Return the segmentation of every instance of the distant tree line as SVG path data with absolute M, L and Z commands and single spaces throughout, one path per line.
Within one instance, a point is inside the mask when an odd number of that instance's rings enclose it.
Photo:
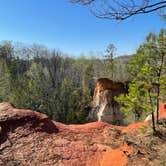
M 34 45 L 30 46 L 9 42 L 1 42 L 0 47 L 0 102 L 7 101 L 11 102 L 19 108 L 32 109 L 47 114 L 51 119 L 68 124 L 75 123 L 85 123 L 88 112 L 91 108 L 91 105 L 96 78 L 107 77 L 114 81 L 123 82 L 129 82 L 129 87 L 128 94 L 121 95 L 115 99 L 121 104 L 121 110 L 125 112 L 128 116 L 132 114 L 135 116 L 135 121 L 139 121 L 151 112 L 154 132 L 156 129 L 156 123 L 158 123 L 159 111 L 159 107 L 160 103 L 165 101 L 166 95 L 166 30 L 162 29 L 159 34 L 150 33 L 147 37 L 145 42 L 141 44 L 135 54 L 131 56 L 116 56 L 116 47 L 110 43 L 106 49 L 105 54 L 98 58 L 93 55 L 92 57 L 82 56 L 76 57 L 68 56 L 61 52 L 56 50 L 52 50 L 40 45 Z M 157 115 L 156 122 L 155 121 L 155 114 Z
M 76 58 L 66 55 L 59 51 L 49 49 L 43 46 L 37 45 L 28 46 L 23 44 L 14 43 L 6 41 L 8 42 L 1 42 L 0 47 L 0 102 L 7 101 L 12 102 L 16 107 L 35 110 L 47 114 L 50 118 L 67 124 L 72 123 L 85 123 L 88 112 L 88 110 L 91 106 L 92 97 L 96 78 L 103 77 L 111 77 L 113 75 L 110 70 L 114 71 L 114 79 L 117 80 L 125 81 L 127 77 L 127 72 L 125 73 L 126 62 L 120 58 L 115 58 L 114 63 L 115 68 L 110 68 L 107 59 L 101 58 L 81 56 Z

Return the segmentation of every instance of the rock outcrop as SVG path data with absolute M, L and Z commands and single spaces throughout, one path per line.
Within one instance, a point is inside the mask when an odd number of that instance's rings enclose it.
M 93 108 L 90 112 L 88 118 L 89 121 L 102 121 L 107 122 L 111 124 L 122 125 L 123 123 L 124 116 L 122 112 L 120 111 L 118 103 L 114 100 L 114 97 L 127 92 L 127 88 L 124 83 L 118 82 L 112 82 L 114 81 L 107 79 L 109 78 L 101 78 L 97 80 L 94 93 L 93 100 Z
M 166 103 L 162 103 L 160 106 L 159 113 L 159 124 L 166 124 Z M 152 115 L 151 114 L 147 116 L 145 120 L 145 122 L 146 122 L 150 121 L 151 123 L 152 119 Z M 155 118 L 155 122 L 157 117 L 157 112 L 155 110 L 154 114 Z
M 166 103 L 162 103 L 160 106 L 159 117 L 159 123 L 163 123 L 162 124 L 164 123 L 166 126 Z

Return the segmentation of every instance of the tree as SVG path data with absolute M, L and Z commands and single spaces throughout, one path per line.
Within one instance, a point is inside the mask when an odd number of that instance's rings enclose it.
M 91 96 L 93 96 L 93 94 L 95 83 L 93 78 L 94 74 L 93 62 L 92 64 L 92 62 L 86 67 L 85 71 L 84 76 L 85 74 L 84 78 L 85 76 L 85 88 L 84 86 L 83 90 L 87 88 L 88 89 L 90 90 Z
M 9 98 L 11 91 L 11 80 L 9 70 L 5 61 L 6 60 L 0 59 L 0 102 L 4 101 L 8 101 L 9 99 Z
M 124 95 L 125 94 L 120 95 L 120 97 L 115 97 L 116 101 L 117 101 L 123 104 L 122 108 L 121 106 L 121 111 L 125 113 L 126 115 L 130 113 L 131 112 L 133 112 L 135 116 L 135 121 L 139 121 L 143 113 L 143 111 L 146 111 L 147 113 L 148 109 L 147 104 L 143 102 L 146 100 L 146 95 L 145 97 L 146 90 L 142 88 L 139 87 L 141 86 L 140 82 L 136 81 L 138 82 L 134 82 L 130 84 L 129 89 L 129 93 Z
M 33 109 L 35 110 L 42 111 L 42 112 L 47 114 L 47 115 L 51 116 L 48 107 L 49 109 L 50 100 L 53 88 L 52 87 L 51 79 L 47 68 L 42 66 L 42 64 L 41 63 L 37 63 L 33 62 L 30 68 L 26 74 L 28 80 L 27 83 L 28 83 L 27 88 L 27 93 L 29 94 L 30 98 L 30 102 L 32 103 L 31 108 L 33 105 Z
M 156 95 L 156 104 L 157 118 L 157 122 L 158 124 L 159 110 L 159 106 L 161 98 L 161 92 L 163 88 L 162 83 L 164 78 L 166 66 L 166 50 L 165 52 L 166 46 L 166 30 L 164 30 L 162 29 L 159 34 L 160 35 L 156 35 L 152 33 L 150 33 L 147 37 L 146 42 L 141 46 L 139 50 L 139 54 L 142 54 L 144 57 L 145 61 L 143 64 L 142 69 L 142 73 L 144 69 L 144 72 L 142 78 L 143 79 L 154 87 Z
M 110 72 L 111 70 L 111 79 L 114 79 L 115 69 L 116 71 L 116 66 L 114 60 L 114 59 L 116 48 L 113 44 L 109 44 L 105 52 L 105 57 L 104 55 L 106 63 L 106 64 L 109 70 Z
M 0 46 L 0 59 L 4 59 L 8 67 L 10 66 L 12 59 L 13 61 L 14 53 L 14 49 L 11 42 L 8 42 L 7 41 L 3 42 Z
M 58 90 L 55 91 L 54 98 L 55 107 L 56 113 L 55 120 L 68 124 L 73 123 L 84 123 L 86 120 L 86 112 L 84 111 L 85 107 L 89 105 L 91 100 L 89 88 L 88 90 L 87 88 L 83 89 L 80 87 L 78 88 L 73 86 L 73 82 L 70 79 L 66 78 L 65 78 L 62 83 L 59 87 Z
M 86 118 L 88 114 L 89 113 L 85 111 L 85 107 L 89 106 L 89 105 L 91 101 L 92 100 L 90 96 L 90 92 L 88 88 L 84 88 L 83 90 L 80 88 L 74 88 L 69 97 L 68 100 L 69 107 L 68 108 L 67 121 L 68 125 L 70 123 L 84 123 L 86 122 Z
M 109 19 L 120 20 L 124 20 L 134 15 L 145 14 L 154 12 L 165 8 L 166 6 L 166 1 L 164 0 L 123 0 L 71 0 L 71 2 L 75 3 L 79 3 L 86 6 L 90 6 L 91 10 L 92 13 L 99 18 Z
M 144 108 L 141 110 L 145 111 L 146 110 L 150 111 L 152 115 L 153 129 L 155 132 L 155 115 L 154 113 L 156 110 L 157 114 L 157 121 L 158 123 L 159 111 L 159 106 L 160 102 L 162 99 L 163 94 L 166 90 L 164 85 L 163 87 L 163 82 L 166 82 L 166 76 L 165 78 L 166 68 L 166 32 L 165 30 L 161 30 L 159 34 L 160 35 L 156 35 L 151 33 L 147 36 L 146 42 L 140 46 L 137 52 L 133 57 L 131 61 L 128 66 L 128 69 L 131 75 L 132 79 L 132 84 L 130 84 L 129 94 L 125 96 L 121 96 L 119 99 L 123 104 L 122 110 L 126 109 L 136 111 L 137 109 L 137 104 L 138 106 Z M 131 104 L 135 103 L 135 105 L 134 106 Z M 135 90 L 132 89 L 135 84 L 134 88 Z

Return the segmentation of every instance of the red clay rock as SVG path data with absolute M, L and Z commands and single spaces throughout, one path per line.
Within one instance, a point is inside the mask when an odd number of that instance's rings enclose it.
M 159 120 L 165 119 L 166 121 L 166 103 L 162 103 L 160 107 L 159 116 Z
M 166 103 L 162 103 L 160 106 L 159 113 L 159 120 L 158 118 L 159 122 L 160 123 L 166 123 Z M 152 120 L 152 115 L 151 114 L 147 116 L 145 120 L 145 122 L 151 122 Z M 155 113 L 155 119 L 156 121 L 157 114 L 155 111 L 154 115 Z
M 93 108 L 90 112 L 88 118 L 89 121 L 100 121 L 107 122 L 111 124 L 118 125 L 122 125 L 123 123 L 124 116 L 122 112 L 120 111 L 119 106 L 119 105 L 114 99 L 115 96 L 119 96 L 120 94 L 125 93 L 125 89 L 126 89 L 124 84 L 120 82 L 114 82 L 111 80 L 107 78 L 99 78 L 96 83 L 93 99 Z
M 128 146 L 126 143 L 125 145 L 119 148 L 114 150 L 110 150 L 104 153 L 103 157 L 100 162 L 100 165 L 105 166 L 125 166 L 128 162 L 128 158 L 127 156 L 132 154 L 133 152 L 133 148 Z

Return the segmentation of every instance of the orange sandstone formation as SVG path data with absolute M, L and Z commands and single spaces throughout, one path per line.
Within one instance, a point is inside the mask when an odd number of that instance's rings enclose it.
M 88 119 L 91 121 L 102 121 L 118 125 L 122 125 L 123 123 L 124 116 L 120 110 L 119 107 L 118 103 L 114 100 L 114 97 L 126 92 L 126 87 L 123 83 L 119 82 L 114 82 L 111 80 L 107 78 L 101 78 L 97 80 L 94 92 L 93 101 L 93 108 L 89 115 Z

